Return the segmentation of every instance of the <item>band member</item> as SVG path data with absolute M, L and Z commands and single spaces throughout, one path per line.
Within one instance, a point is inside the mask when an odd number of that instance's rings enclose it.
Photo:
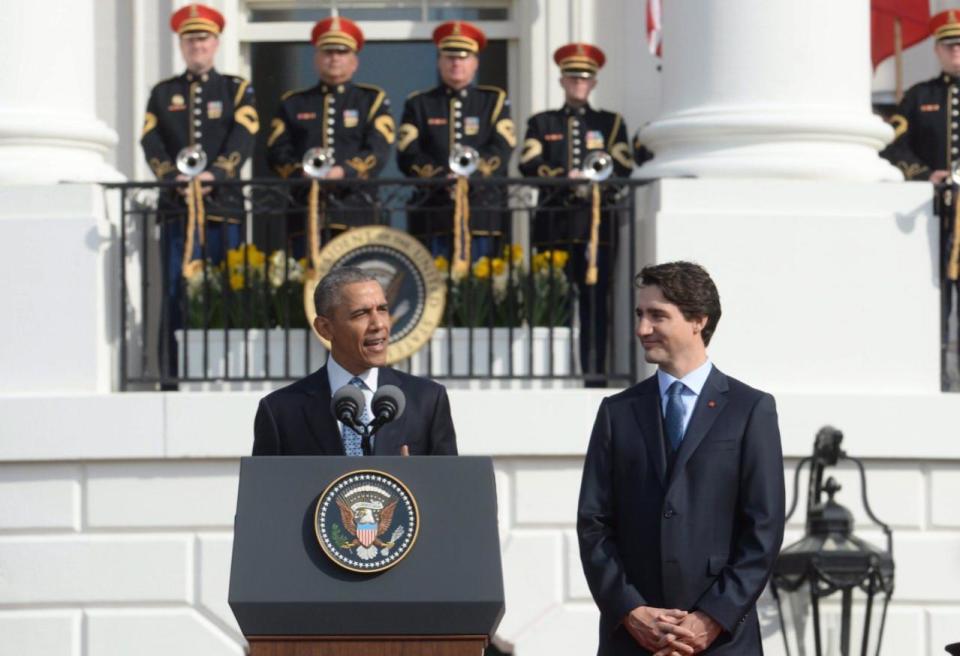
M 315 49 L 314 64 L 319 80 L 314 87 L 288 92 L 283 96 L 267 142 L 267 155 L 270 166 L 283 178 L 303 175 L 302 158 L 307 150 L 317 147 L 330 149 L 334 163 L 325 179 L 365 179 L 377 176 L 386 164 L 395 136 L 395 124 L 390 112 L 390 101 L 380 87 L 351 81 L 359 65 L 358 54 L 364 44 L 364 34 L 357 24 L 343 17 L 331 17 L 317 22 L 310 36 Z M 333 191 L 326 189 L 324 229 L 338 233 L 348 227 L 372 223 L 375 217 L 370 209 L 373 189 L 346 188 Z M 303 254 L 303 217 L 296 217 L 290 226 L 297 257 Z
M 142 131 L 141 144 L 149 166 L 159 181 L 187 180 L 176 168 L 176 157 L 183 147 L 199 144 L 207 156 L 207 168 L 196 177 L 205 182 L 237 179 L 241 168 L 252 152 L 259 125 L 252 86 L 241 77 L 220 74 L 213 66 L 225 20 L 220 13 L 204 4 L 190 4 L 175 12 L 170 19 L 171 29 L 178 34 L 180 50 L 187 69 L 182 74 L 160 82 L 151 91 Z M 215 263 L 222 261 L 226 249 L 237 245 L 241 238 L 242 197 L 238 188 L 227 187 L 214 191 L 204 186 L 205 226 L 202 236 L 200 224 L 189 236 L 185 228 L 187 213 L 184 201 L 185 187 L 162 193 L 159 206 L 163 229 L 161 233 L 165 287 L 163 317 L 168 346 L 174 329 L 181 327 L 181 282 L 185 241 L 192 243 L 190 260 L 207 259 Z M 167 353 L 173 358 L 170 373 L 176 373 L 175 356 L 170 348 Z
M 895 130 L 895 140 L 880 154 L 901 170 L 907 180 L 921 180 L 936 183 L 950 182 L 950 171 L 960 164 L 960 10 L 948 10 L 935 15 L 930 22 L 930 30 L 935 38 L 934 50 L 941 67 L 941 73 L 932 79 L 916 84 L 906 92 L 895 114 L 889 119 Z M 960 304 L 960 221 L 956 206 L 956 189 L 947 189 L 938 198 L 941 220 L 941 269 L 942 311 L 941 325 L 943 350 L 942 358 L 943 386 L 948 387 L 946 360 L 950 316 Z
M 613 177 L 628 177 L 634 165 L 625 125 L 620 114 L 593 108 L 589 103 L 590 94 L 597 84 L 597 73 L 605 64 L 605 55 L 597 46 L 584 43 L 572 43 L 555 50 L 554 59 L 561 71 L 560 83 L 566 96 L 563 108 L 538 113 L 529 119 L 519 169 L 527 177 L 582 179 L 584 159 L 592 152 L 605 151 L 612 157 Z M 540 188 L 539 198 L 533 233 L 534 245 L 539 249 L 569 249 L 571 272 L 578 291 L 581 333 L 580 354 L 583 371 L 587 376 L 603 374 L 606 355 L 609 276 L 616 222 L 614 212 L 608 209 L 600 213 L 601 222 L 595 259 L 596 281 L 588 280 L 591 232 L 594 213 L 592 196 L 587 185 Z M 600 197 L 609 208 L 617 187 L 604 187 Z
M 442 84 L 432 89 L 414 93 L 406 100 L 397 145 L 399 166 L 404 175 L 415 178 L 455 177 L 449 165 L 451 150 L 460 145 L 475 149 L 479 155 L 472 178 L 501 178 L 506 176 L 512 149 L 516 143 L 514 124 L 510 116 L 510 103 L 504 90 L 493 86 L 475 85 L 474 80 L 479 64 L 478 54 L 486 47 L 487 37 L 477 26 L 465 21 L 449 21 L 438 26 L 432 34 L 438 49 L 437 65 Z M 473 259 L 492 254 L 496 247 L 495 238 L 500 236 L 505 228 L 507 215 L 502 209 L 505 195 L 501 186 L 475 185 L 470 188 L 469 209 L 453 206 L 450 187 L 426 187 L 416 201 L 422 209 L 409 215 L 409 230 L 431 247 L 435 254 L 449 255 L 454 213 L 464 209 L 469 213 L 469 222 L 465 227 L 473 237 L 471 251 Z

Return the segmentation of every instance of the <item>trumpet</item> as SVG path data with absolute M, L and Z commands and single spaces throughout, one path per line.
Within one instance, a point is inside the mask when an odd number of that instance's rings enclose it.
M 199 144 L 195 144 L 190 146 L 185 147 L 178 152 L 176 159 L 176 168 L 182 174 L 190 178 L 194 178 L 205 170 L 207 165 L 207 157 L 205 152 Z
M 461 177 L 467 177 L 477 170 L 479 162 L 479 154 L 477 150 L 471 147 L 460 144 L 456 144 L 450 151 L 448 163 L 449 167 L 454 174 Z
M 581 169 L 582 177 L 593 182 L 601 182 L 609 178 L 613 171 L 613 161 L 611 155 L 604 151 L 591 151 L 584 159 Z
M 332 148 L 315 147 L 307 150 L 302 159 L 302 164 L 304 172 L 307 176 L 316 179 L 321 179 L 327 176 L 335 163 L 333 152 Z

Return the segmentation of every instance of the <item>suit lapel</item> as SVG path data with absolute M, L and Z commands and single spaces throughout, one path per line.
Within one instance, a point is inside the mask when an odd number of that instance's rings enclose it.
M 407 406 L 405 412 L 400 418 L 385 425 L 374 436 L 374 455 L 399 455 L 401 446 L 405 441 L 405 429 L 406 421 L 411 411 L 411 399 L 407 399 Z M 391 368 L 381 367 L 378 373 L 378 388 L 384 385 L 394 385 L 400 388 L 400 381 Z
M 666 456 L 662 431 L 662 426 L 659 391 L 656 376 L 647 379 L 640 384 L 639 395 L 631 404 L 647 451 L 647 455 L 653 465 L 661 485 L 666 485 Z
M 326 366 L 324 366 L 313 375 L 307 390 L 309 401 L 303 408 L 305 420 L 321 453 L 333 455 L 345 455 L 345 451 L 336 419 L 330 409 L 330 405 L 332 396 Z
M 726 394 L 728 387 L 726 377 L 714 365 L 697 400 L 689 423 L 674 464 L 671 474 L 670 483 L 674 481 L 708 433 L 714 422 L 728 402 Z

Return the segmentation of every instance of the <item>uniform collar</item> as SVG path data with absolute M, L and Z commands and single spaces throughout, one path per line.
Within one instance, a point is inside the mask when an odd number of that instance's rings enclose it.
M 343 94 L 350 85 L 350 81 L 337 85 L 329 85 L 321 80 L 318 84 L 320 92 L 325 94 L 330 93 Z
M 947 85 L 954 84 L 960 84 L 960 78 L 956 77 L 957 76 L 952 76 L 945 72 L 941 72 L 940 78 L 943 83 Z
M 215 68 L 212 68 L 208 71 L 198 76 L 189 71 L 185 71 L 184 76 L 188 82 L 192 82 L 196 81 L 205 82 L 209 81 L 215 74 Z
M 465 99 L 469 94 L 473 86 L 472 82 L 471 84 L 459 90 L 455 90 L 451 88 L 446 85 L 441 85 L 444 91 L 447 96 L 458 97 Z
M 592 110 L 588 102 L 581 107 L 577 108 L 571 106 L 565 103 L 562 110 L 565 115 L 569 116 L 574 115 L 583 116 Z

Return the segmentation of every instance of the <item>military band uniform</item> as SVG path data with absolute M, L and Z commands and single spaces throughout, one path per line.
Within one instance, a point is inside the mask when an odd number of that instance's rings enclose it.
M 174 181 L 179 174 L 176 165 L 177 154 L 186 146 L 200 145 L 207 157 L 206 171 L 217 181 L 236 180 L 244 163 L 252 153 L 259 123 L 253 87 L 241 77 L 222 74 L 212 68 L 199 76 L 188 71 L 159 83 L 151 90 L 141 136 L 141 145 L 148 164 L 159 181 Z M 182 326 L 182 263 L 185 240 L 187 208 L 182 195 L 171 188 L 161 192 L 158 203 L 164 288 L 162 315 L 167 342 L 172 339 L 172 331 Z M 223 260 L 227 249 L 237 246 L 242 238 L 243 195 L 238 187 L 222 187 L 204 195 L 206 226 L 203 244 L 195 233 L 192 259 L 207 259 L 216 264 Z M 224 19 L 218 12 L 202 5 L 189 5 L 176 12 L 171 19 L 171 28 L 180 34 L 201 30 L 219 34 Z M 168 353 L 174 364 L 168 364 L 172 373 L 176 370 L 175 354 Z
M 302 159 L 307 150 L 314 147 L 331 148 L 335 163 L 343 167 L 345 180 L 376 178 L 385 166 L 394 140 L 395 126 L 385 92 L 376 86 L 349 82 L 339 85 L 328 85 L 321 82 L 311 88 L 289 92 L 282 97 L 276 117 L 272 120 L 267 145 L 268 162 L 272 169 L 283 178 L 302 175 Z M 325 228 L 328 235 L 352 227 L 376 222 L 373 206 L 376 188 L 353 188 L 325 190 Z M 294 240 L 295 257 L 303 256 L 304 216 L 300 214 L 290 220 L 289 233 Z M 298 201 L 305 202 L 308 187 L 302 186 L 294 193 Z
M 534 219 L 533 242 L 537 250 L 556 249 L 570 250 L 570 273 L 577 287 L 580 325 L 580 361 L 584 374 L 603 372 L 606 356 L 609 281 L 616 226 L 616 210 L 606 210 L 601 215 L 600 242 L 597 253 L 598 278 L 596 285 L 586 285 L 587 251 L 592 219 L 590 194 L 578 193 L 567 186 L 539 188 L 538 209 Z M 575 108 L 568 106 L 534 115 L 528 121 L 520 167 L 523 176 L 547 178 L 566 177 L 570 170 L 581 168 L 587 153 L 606 150 L 613 159 L 613 177 L 629 177 L 633 166 L 626 128 L 619 114 L 588 107 Z M 602 188 L 604 206 L 615 203 L 616 187 Z M 585 184 L 578 187 L 588 191 L 589 186 Z
M 539 187 L 538 208 L 534 221 L 533 244 L 538 250 L 561 249 L 570 251 L 570 274 L 577 288 L 580 326 L 580 358 L 584 374 L 599 374 L 605 370 L 607 337 L 609 280 L 617 225 L 617 210 L 608 208 L 616 203 L 619 186 L 603 185 L 601 207 L 608 206 L 601 214 L 600 239 L 597 254 L 598 275 L 596 285 L 587 285 L 588 251 L 592 220 L 592 197 L 589 184 L 558 186 Z M 626 127 L 620 114 L 593 108 L 585 101 L 573 107 L 568 100 L 562 108 L 536 114 L 528 120 L 519 168 L 524 177 L 567 178 L 571 172 L 581 170 L 588 154 L 604 150 L 611 156 L 613 167 L 612 178 L 628 178 L 634 165 Z M 592 80 L 605 61 L 604 53 L 592 44 L 574 43 L 558 48 L 553 57 L 566 78 Z
M 516 143 L 515 130 L 510 114 L 510 106 L 505 91 L 495 86 L 474 85 L 457 91 L 441 85 L 432 89 L 412 94 L 405 102 L 397 144 L 399 168 L 405 176 L 417 178 L 447 178 L 451 172 L 449 161 L 451 149 L 458 144 L 475 148 L 479 154 L 478 166 L 471 178 L 504 178 L 507 174 L 511 152 Z M 411 233 L 429 244 L 436 246 L 445 243 L 452 229 L 452 205 L 449 186 L 425 187 L 414 204 L 424 209 L 410 213 L 408 227 Z M 475 237 L 500 237 L 505 229 L 508 214 L 499 208 L 504 206 L 505 190 L 500 186 L 476 185 L 470 189 L 470 232 Z M 473 257 L 491 254 L 494 240 L 489 240 L 487 248 L 473 248 Z
M 906 92 L 895 113 L 889 120 L 895 131 L 895 140 L 880 154 L 900 169 L 906 179 L 926 181 L 937 171 L 953 171 L 955 166 L 960 166 L 960 77 L 945 70 L 938 76 L 915 85 Z M 944 390 L 951 384 L 947 375 L 947 345 L 950 341 L 949 324 L 951 315 L 960 313 L 960 281 L 949 279 L 947 271 L 956 229 L 955 217 L 958 187 L 944 185 L 939 188 L 936 203 L 940 220 L 941 326 L 941 368 Z M 932 17 L 930 23 L 931 33 L 936 37 L 938 56 L 942 45 L 956 47 L 960 40 L 960 17 L 956 11 L 944 11 Z M 960 334 L 953 336 L 958 342 L 958 355 L 960 355 Z

